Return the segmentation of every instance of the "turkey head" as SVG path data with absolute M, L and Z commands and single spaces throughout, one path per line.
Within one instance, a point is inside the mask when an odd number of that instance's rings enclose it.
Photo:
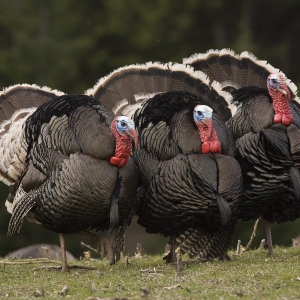
M 202 147 L 201 149 L 204 154 L 209 152 L 214 153 L 221 153 L 221 144 L 213 127 L 212 118 L 212 114 L 213 110 L 208 106 L 204 105 L 197 105 L 194 110 L 193 115 L 196 126 L 197 125 L 199 132 L 200 138 L 202 143 Z
M 131 153 L 132 148 L 131 139 L 132 139 L 134 143 L 134 147 L 137 148 L 138 144 L 137 133 L 135 129 L 134 123 L 129 117 L 123 116 L 116 116 L 111 125 L 111 130 L 116 139 L 115 155 L 110 159 L 110 163 L 119 167 L 123 167 L 127 163 Z
M 267 85 L 269 93 L 273 101 L 273 105 L 275 113 L 274 118 L 274 123 L 281 123 L 287 126 L 293 122 L 293 118 L 291 112 L 289 104 L 291 96 L 288 88 L 286 83 L 286 79 L 285 75 L 281 73 L 275 74 L 269 74 L 267 81 Z

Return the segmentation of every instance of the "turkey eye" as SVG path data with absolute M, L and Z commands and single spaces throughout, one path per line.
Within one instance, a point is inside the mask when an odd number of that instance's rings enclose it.
M 197 112 L 197 113 L 200 117 L 202 114 L 202 112 L 198 111 Z
M 121 126 L 124 127 L 126 126 L 126 122 L 122 121 L 121 122 Z

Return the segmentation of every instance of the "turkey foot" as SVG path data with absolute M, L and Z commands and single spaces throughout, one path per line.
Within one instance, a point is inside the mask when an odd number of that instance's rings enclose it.
M 218 257 L 218 260 L 221 261 L 230 261 L 231 259 L 226 251 L 224 254 Z

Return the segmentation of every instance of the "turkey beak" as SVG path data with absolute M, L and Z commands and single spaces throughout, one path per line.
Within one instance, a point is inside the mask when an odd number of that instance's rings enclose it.
M 207 122 L 207 118 L 205 118 L 201 120 L 202 123 L 206 125 L 208 125 Z
M 285 97 L 287 97 L 287 93 L 286 90 L 279 88 L 277 88 L 279 92 L 280 91 L 283 95 L 284 94 Z
M 134 142 L 134 149 L 137 149 L 138 147 L 138 138 L 137 133 L 135 129 L 130 129 L 126 131 L 125 131 L 127 135 L 131 137 Z

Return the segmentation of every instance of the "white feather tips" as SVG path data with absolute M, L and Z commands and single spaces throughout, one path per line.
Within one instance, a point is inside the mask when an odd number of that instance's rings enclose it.
M 11 124 L 16 123 L 16 124 L 20 123 L 21 124 L 38 108 L 34 107 L 32 108 L 27 108 L 21 109 L 13 113 L 13 114 L 10 119 L 3 121 L 0 125 L 0 135 L 1 135 L 8 131 L 11 125 Z
M 51 93 L 53 93 L 57 96 L 61 96 L 65 94 L 64 93 L 58 90 L 54 89 L 52 89 L 46 86 L 42 86 L 42 87 L 38 85 L 34 84 L 29 84 L 23 83 L 25 84 L 18 84 L 12 85 L 8 87 L 3 88 L 2 92 L 0 92 L 0 97 L 2 94 L 6 94 L 13 90 L 18 88 L 21 87 L 26 88 L 39 90 Z
M 238 57 L 238 56 L 233 50 L 228 48 L 225 48 L 220 51 L 220 56 L 227 55 L 234 57 Z
M 227 103 L 228 104 L 228 108 L 230 109 L 232 117 L 236 112 L 237 108 L 233 103 L 232 105 L 232 100 L 233 98 L 231 94 L 227 92 L 222 90 L 223 86 L 222 84 L 216 81 L 213 81 L 211 84 L 211 88 L 212 88 L 221 96 L 222 96 Z
M 142 103 L 144 102 L 139 102 L 141 103 L 138 103 L 131 105 L 126 106 L 123 110 L 118 113 L 119 114 L 121 114 L 132 118 L 132 117 L 136 110 L 142 107 Z
M 7 209 L 7 211 L 11 214 L 12 214 L 13 208 L 13 204 L 10 202 L 6 200 L 5 205 Z M 3 181 L 6 185 L 8 183 L 4 182 L 4 179 Z
M 196 53 L 187 58 L 183 58 L 183 64 L 192 64 L 198 61 L 207 60 L 209 57 L 214 56 L 222 56 L 227 55 L 232 56 L 238 58 L 239 56 L 233 50 L 226 48 L 219 50 L 210 49 L 205 53 Z
M 112 108 L 113 113 L 117 115 L 119 111 L 121 111 L 123 107 L 124 107 L 129 104 L 128 100 L 124 99 L 123 99 L 119 102 L 118 103 L 113 109 Z
M 94 86 L 94 87 L 89 89 L 85 91 L 85 94 L 90 96 L 94 96 L 97 90 L 111 79 L 112 76 L 114 76 L 119 73 L 126 71 L 135 70 L 139 71 L 140 70 L 147 70 L 148 68 L 146 64 L 134 64 L 122 67 L 121 67 L 117 69 L 105 76 L 99 79 Z M 164 66 L 162 64 L 156 63 L 159 64 L 160 66 Z M 153 63 L 151 62 L 147 63 L 149 64 L 149 65 Z

